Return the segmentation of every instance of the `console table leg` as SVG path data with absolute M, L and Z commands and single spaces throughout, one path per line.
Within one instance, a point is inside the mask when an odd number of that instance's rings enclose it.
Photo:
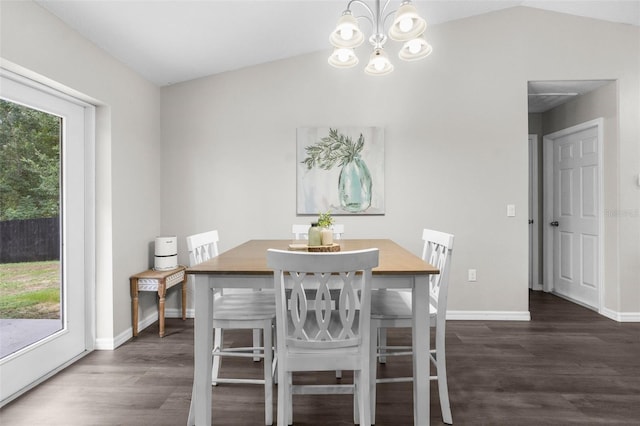
M 139 304 L 138 295 L 138 281 L 135 277 L 130 280 L 131 289 L 131 293 L 133 301 L 132 308 L 132 321 L 133 335 L 135 338 L 138 334 L 138 302 Z

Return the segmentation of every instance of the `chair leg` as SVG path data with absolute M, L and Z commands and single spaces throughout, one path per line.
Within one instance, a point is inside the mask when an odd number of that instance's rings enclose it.
M 383 329 L 378 328 L 376 323 L 372 320 L 371 325 L 370 352 L 369 374 L 370 414 L 370 418 L 371 424 L 375 424 L 376 412 L 376 393 L 377 363 L 377 356 L 378 340 L 379 332 Z
M 265 401 L 265 425 L 273 425 L 273 384 L 272 367 L 273 355 L 272 348 L 271 321 L 269 321 L 263 329 L 264 339 L 264 377 L 265 385 L 264 383 Z
M 272 348 L 273 359 L 272 364 L 272 375 L 274 383 L 274 384 L 278 384 L 278 362 L 277 351 L 275 346 L 277 341 L 276 338 L 276 328 L 272 326 L 272 342 L 274 342 Z
M 287 408 L 286 412 L 287 416 L 287 425 L 293 425 L 292 414 L 293 416 L 292 385 L 292 372 L 288 372 L 285 379 L 284 383 L 286 383 L 287 395 L 286 394 Z
M 278 387 L 277 416 L 277 425 L 280 426 L 289 424 L 288 419 L 288 414 L 287 412 L 288 408 L 287 393 L 288 393 L 286 388 L 287 380 L 285 372 L 280 364 L 278 371 L 278 379 L 279 383 Z
M 450 406 L 447 381 L 446 366 L 445 339 L 444 330 L 441 328 L 436 326 L 436 340 L 435 344 L 436 348 L 436 370 L 441 410 L 443 422 L 447 424 L 452 424 L 452 416 Z
M 449 403 L 449 387 L 447 384 L 447 364 L 444 349 L 444 340 L 440 346 L 436 346 L 436 373 L 438 377 L 438 394 L 440 397 L 440 410 L 442 414 L 442 421 L 449 425 L 453 423 L 453 419 L 451 416 L 451 407 Z
M 217 386 L 217 379 L 219 375 L 219 371 L 221 362 L 221 356 L 213 356 L 212 377 L 212 386 Z M 215 350 L 221 351 L 223 347 L 223 329 L 217 327 L 214 332 L 214 342 L 213 346 Z
M 261 331 L 263 331 L 259 329 L 253 329 L 253 346 L 254 348 L 258 348 L 262 347 Z M 254 362 L 258 362 L 262 359 L 261 358 L 260 356 L 256 356 L 252 358 Z M 260 354 L 262 350 L 258 349 L 254 349 L 254 354 Z
M 195 381 L 192 387 L 192 391 L 189 410 L 187 424 L 187 426 L 195 426 L 194 402 L 195 395 Z
M 378 332 L 376 338 L 377 336 L 378 346 L 381 348 L 380 351 L 381 354 L 385 353 L 386 349 L 382 349 L 387 346 L 387 329 L 385 328 L 378 328 Z M 381 364 L 385 364 L 386 362 L 386 357 L 384 356 L 380 356 L 377 361 Z M 376 352 L 377 350 L 379 348 L 376 348 Z
M 353 379 L 354 383 L 353 392 L 353 421 L 355 425 L 360 425 L 360 417 L 361 419 L 360 410 L 360 405 L 359 401 L 362 399 L 359 394 L 360 388 L 359 390 L 359 386 L 360 380 L 359 382 L 360 371 L 355 370 L 357 371 L 353 371 Z
M 356 371 L 354 371 L 354 423 L 364 426 L 370 426 L 374 423 L 371 417 L 371 409 L 370 405 L 371 401 L 370 396 L 370 368 L 364 363 L 365 369 Z

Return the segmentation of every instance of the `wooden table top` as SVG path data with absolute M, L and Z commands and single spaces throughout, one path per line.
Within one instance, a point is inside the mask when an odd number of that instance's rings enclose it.
M 269 248 L 284 250 L 288 250 L 291 239 L 284 240 L 250 240 L 241 245 L 231 249 L 207 261 L 187 269 L 187 274 L 253 275 L 268 275 L 274 272 L 266 265 L 266 252 Z M 340 244 L 342 251 L 348 251 L 375 248 L 379 248 L 379 266 L 373 269 L 373 275 L 420 275 L 439 274 L 438 269 L 424 261 L 419 257 L 389 239 L 345 239 L 334 241 Z

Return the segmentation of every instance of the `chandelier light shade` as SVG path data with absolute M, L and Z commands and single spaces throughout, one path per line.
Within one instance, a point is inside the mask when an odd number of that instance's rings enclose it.
M 335 67 L 340 68 L 349 68 L 357 65 L 359 61 L 353 49 L 345 48 L 335 48 L 332 54 L 329 58 L 329 64 Z
M 368 40 L 373 49 L 364 72 L 371 75 L 386 75 L 393 71 L 394 67 L 384 49 L 385 42 L 389 39 L 403 43 L 398 55 L 400 59 L 407 61 L 415 61 L 429 56 L 433 49 L 423 36 L 427 26 L 426 21 L 420 16 L 410 0 L 404 0 L 396 11 L 387 11 L 391 0 L 386 0 L 382 6 L 380 0 L 376 0 L 372 8 L 363 0 L 350 0 L 345 11 L 339 19 L 336 28 L 330 35 L 329 39 L 334 49 L 328 60 L 329 64 L 338 68 L 351 68 L 359 63 L 354 49 L 362 44 L 364 40 L 364 35 L 357 20 L 366 20 L 371 24 L 372 32 Z M 356 5 L 363 9 L 365 14 L 361 16 L 354 16 L 351 8 Z M 387 20 L 392 17 L 388 30 L 388 36 L 384 33 Z
M 372 54 L 371 53 L 370 59 L 365 69 L 365 72 L 370 75 L 374 75 L 379 76 L 388 74 L 393 71 L 394 67 L 389 60 L 387 55 L 382 48 L 376 48 Z
M 408 2 L 404 2 L 397 11 L 392 25 L 389 31 L 389 37 L 394 40 L 399 41 L 408 41 L 422 35 L 426 29 L 427 25 L 425 20 L 419 16 L 415 7 Z
M 407 61 L 415 61 L 427 57 L 433 50 L 431 45 L 422 37 L 419 37 L 412 40 L 407 41 L 400 50 L 399 55 L 400 59 Z
M 330 41 L 333 46 L 339 48 L 354 48 L 360 46 L 364 40 L 364 35 L 360 30 L 356 18 L 350 13 L 352 12 L 347 9 L 339 20 L 335 30 L 332 33 L 330 37 Z

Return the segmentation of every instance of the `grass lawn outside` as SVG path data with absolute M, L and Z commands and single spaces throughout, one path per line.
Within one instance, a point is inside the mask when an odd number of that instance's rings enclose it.
M 0 264 L 0 318 L 5 319 L 60 319 L 60 261 L 43 261 L 41 262 L 32 262 Z

